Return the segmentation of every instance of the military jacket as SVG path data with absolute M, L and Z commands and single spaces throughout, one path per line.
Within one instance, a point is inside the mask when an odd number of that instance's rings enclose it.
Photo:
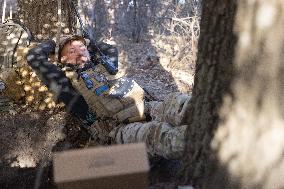
M 144 90 L 133 80 L 126 77 L 117 78 L 113 79 L 113 75 L 109 74 L 105 67 L 100 64 L 93 66 L 83 71 L 79 72 L 67 66 L 66 65 L 63 69 L 70 80 L 72 84 L 82 95 L 91 109 L 101 118 L 107 118 L 111 117 L 121 122 L 133 118 L 143 118 L 144 114 Z
M 99 118 L 113 118 L 121 122 L 131 118 L 131 119 L 138 120 L 144 116 L 144 91 L 136 82 L 126 77 L 118 78 L 113 77 L 116 73 L 111 72 L 105 65 L 101 64 L 96 60 L 98 57 L 92 42 L 90 44 L 88 48 L 92 57 L 92 61 L 96 62 L 95 67 L 91 67 L 79 73 L 78 70 L 67 65 L 65 66 L 60 66 L 52 63 L 49 59 L 50 55 L 54 53 L 55 47 L 56 45 L 54 41 L 50 40 L 37 45 L 37 46 L 29 51 L 26 58 L 28 63 L 42 81 L 55 96 L 56 100 L 61 101 L 66 105 L 68 111 L 84 119 L 90 109 L 96 113 Z M 118 63 L 118 52 L 114 47 L 101 42 L 100 44 L 96 44 L 100 47 L 101 51 L 110 56 L 110 58 L 117 67 Z M 88 82 L 92 83 L 92 87 L 88 86 Z

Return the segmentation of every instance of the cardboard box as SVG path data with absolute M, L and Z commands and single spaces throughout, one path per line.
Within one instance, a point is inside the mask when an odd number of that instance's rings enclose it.
M 116 145 L 107 147 L 100 147 L 66 151 L 55 153 L 53 158 L 54 176 L 55 182 L 59 189 L 144 189 L 148 188 L 148 176 L 149 166 L 145 144 L 141 143 L 137 144 Z

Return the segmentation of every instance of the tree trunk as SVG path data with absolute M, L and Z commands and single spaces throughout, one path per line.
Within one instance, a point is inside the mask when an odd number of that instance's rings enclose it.
M 132 38 L 135 43 L 136 43 L 140 42 L 147 32 L 149 19 L 148 18 L 148 9 L 146 5 L 150 5 L 149 4 L 147 1 L 143 0 L 134 0 L 133 3 L 133 23 Z
M 283 120 L 284 116 L 283 105 L 284 83 L 284 34 L 282 30 L 284 26 L 284 2 L 280 0 L 264 1 L 265 0 L 256 1 L 244 0 L 234 1 L 230 0 L 225 2 L 208 0 L 204 0 L 200 39 L 195 82 L 193 93 L 192 103 L 188 111 L 188 118 L 187 143 L 184 160 L 185 168 L 182 172 L 181 180 L 183 184 L 191 184 L 197 188 L 270 188 L 280 189 L 284 187 L 284 160 L 283 156 L 284 150 L 284 135 Z
M 94 8 L 96 20 L 95 26 L 96 29 L 94 34 L 96 37 L 96 39 L 100 39 L 104 37 L 105 35 L 108 21 L 107 18 L 107 6 L 105 0 L 96 0 L 95 3 Z
M 24 0 L 18 0 L 19 18 L 26 27 L 29 28 L 33 35 L 38 39 L 46 39 L 55 37 L 58 31 L 59 22 L 58 15 L 58 1 L 52 0 L 53 1 L 47 0 L 32 0 L 28 1 Z M 69 0 L 61 0 L 62 4 L 61 3 L 62 11 L 62 32 L 67 34 L 68 33 L 75 33 L 76 31 L 75 26 L 76 28 L 76 17 Z
M 138 22 L 138 5 L 137 0 L 133 0 L 133 7 L 134 5 L 133 10 L 134 8 L 133 17 L 133 25 L 134 23 L 132 34 L 132 38 L 134 42 L 138 43 L 140 40 L 140 29 L 139 25 L 140 26 Z

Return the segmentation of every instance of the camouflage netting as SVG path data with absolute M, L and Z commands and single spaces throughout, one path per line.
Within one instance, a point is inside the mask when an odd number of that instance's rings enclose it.
M 5 89 L 2 94 L 12 100 L 16 102 L 21 102 L 30 105 L 32 108 L 41 110 L 55 108 L 56 104 L 51 93 L 49 93 L 46 87 L 41 83 L 39 79 L 36 75 L 28 65 L 25 58 L 26 54 L 30 48 L 35 45 L 29 43 L 29 32 L 25 30 L 22 26 L 13 22 L 9 22 L 1 25 L 0 26 L 0 79 L 5 85 Z
M 19 101 L 23 98 L 25 94 L 22 85 L 18 84 L 20 82 L 20 78 L 17 72 L 12 68 L 6 68 L 0 71 L 0 80 L 4 82 L 5 86 L 5 88 L 3 91 L 3 95 L 14 101 L 18 102 Z
M 20 77 L 20 81 L 16 83 L 22 86 L 22 87 L 24 91 L 24 102 L 29 105 L 36 109 L 42 110 L 49 109 L 56 107 L 56 105 L 60 105 L 54 101 L 53 94 L 49 92 L 47 87 L 43 84 L 32 69 L 28 64 L 25 57 L 28 50 L 32 48 L 35 45 L 30 45 L 29 47 L 25 48 L 19 48 L 17 52 L 18 56 L 17 61 L 19 68 L 15 69 L 17 70 Z
M 29 45 L 30 37 L 29 32 L 27 31 L 20 25 L 11 21 L 12 22 L 9 22 L 4 24 L 0 24 L 0 71 L 1 71 L 5 68 L 11 68 L 17 66 L 16 63 L 16 58 L 17 54 L 16 51 L 18 47 L 26 47 Z

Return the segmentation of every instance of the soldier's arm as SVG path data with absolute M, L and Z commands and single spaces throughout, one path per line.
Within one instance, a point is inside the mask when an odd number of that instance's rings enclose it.
M 98 50 L 99 51 L 100 50 L 103 54 L 107 55 L 113 63 L 115 69 L 108 69 L 110 68 L 105 65 L 104 66 L 109 73 L 113 75 L 115 75 L 118 71 L 118 51 L 116 47 L 103 42 L 96 42 L 92 40 L 90 42 L 89 49 L 91 53 L 91 54 L 95 54 L 95 53 L 99 54 Z M 99 47 L 99 50 L 98 49 Z
M 41 80 L 55 96 L 56 100 L 63 102 L 66 106 L 67 110 L 68 111 L 85 120 L 85 118 L 88 112 L 88 106 L 86 102 L 82 96 L 79 92 L 75 90 L 70 81 L 66 76 L 64 72 L 54 64 L 50 63 L 48 60 L 50 54 L 54 53 L 56 44 L 53 40 L 49 40 L 39 44 L 34 48 L 29 51 L 26 58 L 28 63 L 31 67 L 36 73 Z

